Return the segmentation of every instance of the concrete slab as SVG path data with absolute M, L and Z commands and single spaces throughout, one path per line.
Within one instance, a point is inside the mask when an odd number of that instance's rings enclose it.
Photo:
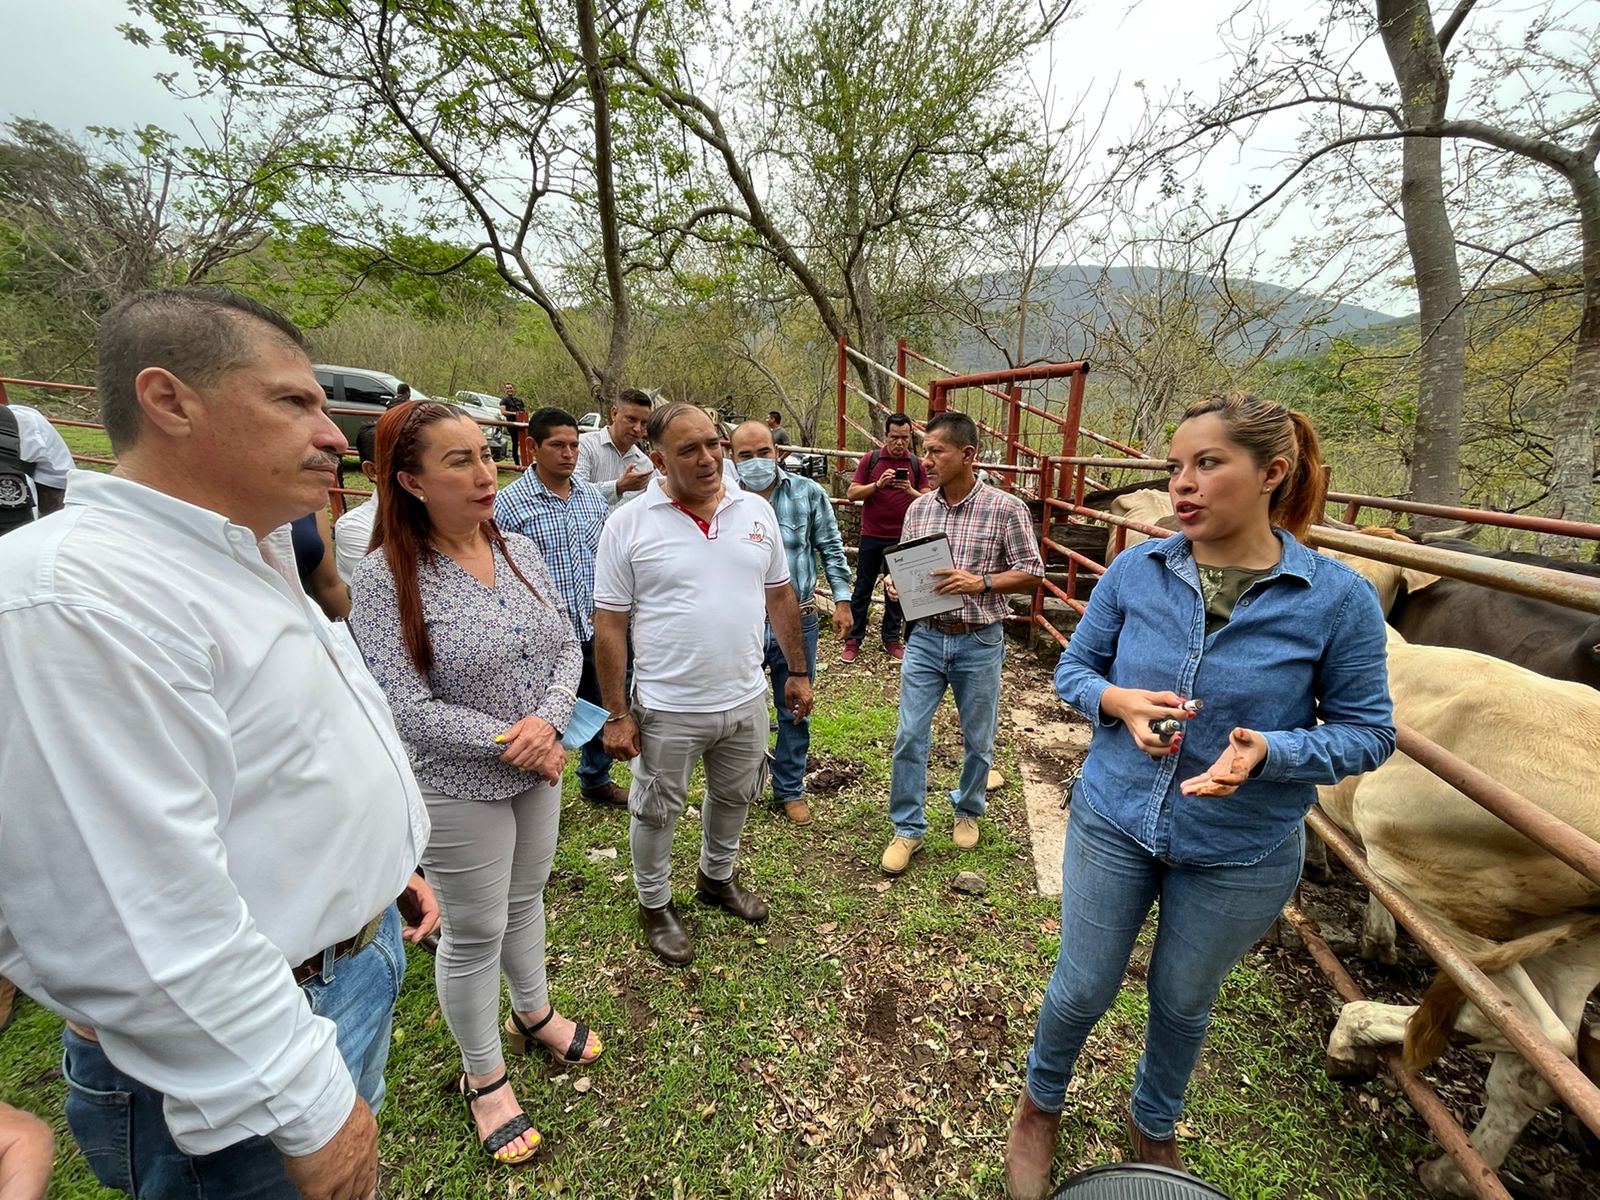
M 1088 725 L 1076 719 L 1052 694 L 1021 697 L 1009 715 L 1021 767 L 1023 796 L 1029 825 L 1038 892 L 1051 896 L 1060 895 L 1064 841 L 1068 814 L 1062 803 L 1066 781 L 1087 750 L 1091 731 Z

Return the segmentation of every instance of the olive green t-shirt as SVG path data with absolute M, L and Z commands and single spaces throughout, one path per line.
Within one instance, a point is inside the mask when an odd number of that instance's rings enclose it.
M 1230 566 L 1218 567 L 1196 564 L 1205 608 L 1205 635 L 1209 636 L 1228 622 L 1238 599 L 1251 584 L 1271 573 L 1274 568 L 1256 569 Z

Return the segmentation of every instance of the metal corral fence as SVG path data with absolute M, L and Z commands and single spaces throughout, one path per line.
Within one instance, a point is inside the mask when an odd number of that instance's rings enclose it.
M 1052 597 L 1080 615 L 1085 604 L 1076 598 L 1079 571 L 1102 574 L 1105 566 L 1053 537 L 1054 523 L 1107 525 L 1110 550 L 1121 551 L 1129 529 L 1159 539 L 1171 531 L 1084 505 L 1088 469 L 1166 472 L 1166 463 L 1080 426 L 1086 362 L 1060 363 L 960 376 L 899 344 L 894 371 L 868 360 L 841 341 L 838 348 L 837 431 L 841 450 L 849 427 L 878 443 L 871 431 L 846 413 L 847 395 L 859 396 L 873 409 L 885 408 L 845 378 L 847 358 L 895 380 L 897 411 L 904 411 L 905 389 L 925 398 L 929 415 L 947 407 L 952 392 L 978 389 L 980 413 L 1001 401 L 1001 414 L 976 417 L 981 429 L 1004 442 L 1004 461 L 995 483 L 1038 500 L 1040 549 L 1066 564 L 1063 585 L 1046 578 L 1036 590 L 1025 620 L 1063 646 L 1069 638 L 1045 616 L 1045 600 Z M 1361 849 L 1315 805 L 1306 822 L 1550 1085 L 1589 1129 L 1600 1135 L 1600 1089 L 1529 1021 L 1409 897 L 1372 871 Z M 1600 614 L 1600 580 L 1416 544 L 1401 543 L 1319 525 L 1307 540 L 1319 548 L 1364 556 Z M 1600 844 L 1403 723 L 1396 722 L 1399 750 L 1590 880 L 1600 883 Z M 1509 1193 L 1432 1087 L 1404 1065 L 1397 1047 L 1379 1055 L 1477 1196 L 1509 1200 Z M 1371 508 L 1600 541 L 1600 525 L 1330 491 L 1327 502 L 1344 506 L 1344 522 L 1352 524 L 1362 511 Z M 1365 999 L 1359 987 L 1299 908 L 1290 903 L 1284 914 L 1341 997 L 1348 1002 Z M 1067 403 L 1058 411 L 1023 400 L 1022 387 L 1058 378 L 1071 380 Z M 1054 421 L 1061 454 L 1024 441 L 1024 416 Z M 908 357 L 947 372 L 923 389 L 905 376 Z M 1123 457 L 1080 456 L 1076 452 L 1081 438 L 1121 451 Z

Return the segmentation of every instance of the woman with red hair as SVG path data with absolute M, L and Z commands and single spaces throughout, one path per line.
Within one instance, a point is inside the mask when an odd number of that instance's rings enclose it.
M 378 512 L 371 549 L 354 574 L 350 626 L 391 706 L 432 820 L 433 834 L 422 861 L 441 903 L 442 935 L 434 969 L 441 1010 L 461 1049 L 464 1069 L 458 1083 L 485 1150 L 499 1163 L 521 1163 L 533 1155 L 541 1139 L 507 1086 L 501 1033 L 523 1054 L 537 1043 L 563 1063 L 588 1063 L 600 1055 L 602 1043 L 586 1026 L 556 1014 L 546 989 L 544 890 L 556 846 L 564 755 L 560 733 L 570 718 L 581 668 L 581 649 L 563 603 L 533 542 L 516 534 L 501 534 L 492 517 L 498 472 L 481 429 L 457 408 L 429 401 L 412 401 L 389 410 L 376 425 Z M 507 1028 L 499 1024 L 501 972 L 509 983 L 513 1008 Z

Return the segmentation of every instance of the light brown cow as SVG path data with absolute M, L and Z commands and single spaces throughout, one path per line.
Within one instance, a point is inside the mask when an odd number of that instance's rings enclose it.
M 1170 496 L 1165 488 L 1149 488 L 1124 493 L 1115 497 L 1106 507 L 1106 512 L 1175 531 L 1178 527 Z M 1125 537 L 1123 549 L 1129 548 L 1147 539 L 1149 535 L 1128 528 L 1124 533 Z M 1108 565 L 1117 554 L 1116 540 L 1117 526 L 1109 529 L 1106 561 Z
M 1511 1001 L 1567 1055 L 1575 1055 L 1584 1002 L 1600 981 L 1600 886 L 1571 869 L 1404 755 L 1398 753 L 1377 770 L 1319 790 L 1320 803 L 1334 821 L 1362 844 L 1375 872 L 1400 887 L 1484 970 Z M 1591 837 L 1600 837 L 1600 784 L 1592 767 L 1600 758 L 1600 694 L 1582 684 L 1550 679 L 1513 664 L 1465 650 L 1409 644 L 1391 631 L 1387 660 L 1397 718 Z M 1474 1005 L 1464 1005 L 1448 981 L 1434 985 L 1419 1007 L 1365 1002 L 1345 1004 L 1327 1047 L 1332 1074 L 1368 1074 L 1371 1046 L 1407 1041 L 1408 1055 L 1426 1060 L 1441 1052 L 1452 1028 L 1475 1048 L 1496 1055 L 1486 1083 L 1484 1114 L 1471 1139 L 1486 1162 L 1498 1167 L 1533 1114 L 1554 1101 L 1554 1093 Z M 1471 1195 L 1455 1166 L 1446 1157 L 1424 1167 L 1421 1178 L 1434 1195 Z M 1368 922 L 1368 940 L 1393 940 L 1393 922 L 1385 916 Z

